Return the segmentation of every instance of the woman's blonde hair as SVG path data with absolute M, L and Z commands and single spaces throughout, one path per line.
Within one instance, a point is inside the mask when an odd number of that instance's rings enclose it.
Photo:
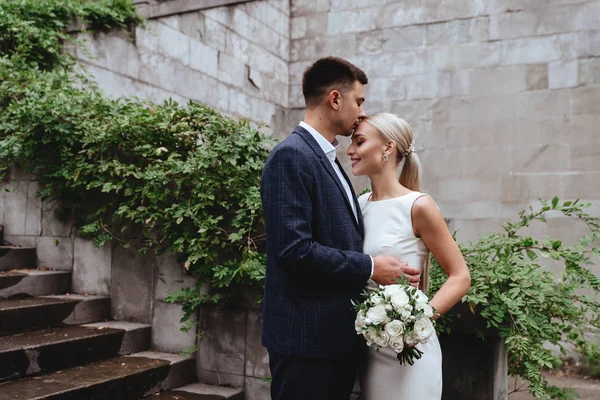
M 397 151 L 397 163 L 404 162 L 399 179 L 400 184 L 411 190 L 420 192 L 422 188 L 421 175 L 422 177 L 421 164 L 419 158 L 415 151 L 414 144 L 414 135 L 411 127 L 405 120 L 394 114 L 388 113 L 377 113 L 364 118 L 368 123 L 375 127 L 385 140 L 390 140 L 395 142 Z
M 414 142 L 414 134 L 411 127 L 405 120 L 394 114 L 388 113 L 378 113 L 364 118 L 368 123 L 375 127 L 385 140 L 390 140 L 395 142 L 397 151 L 397 163 L 404 162 L 399 179 L 400 184 L 409 189 L 414 191 L 421 192 L 422 188 L 422 182 L 421 180 L 422 172 L 420 160 L 415 151 Z M 421 273 L 421 282 L 420 286 L 423 291 L 428 291 L 429 285 L 430 255 L 428 254 Z

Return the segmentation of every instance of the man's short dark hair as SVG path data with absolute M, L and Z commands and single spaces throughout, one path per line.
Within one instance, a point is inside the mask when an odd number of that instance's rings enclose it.
M 368 83 L 368 79 L 365 73 L 361 69 L 344 59 L 330 56 L 318 60 L 304 72 L 302 86 L 304 96 L 307 107 L 308 106 L 318 103 L 325 94 L 331 90 L 336 89 L 340 91 L 351 90 L 357 80 L 364 85 Z

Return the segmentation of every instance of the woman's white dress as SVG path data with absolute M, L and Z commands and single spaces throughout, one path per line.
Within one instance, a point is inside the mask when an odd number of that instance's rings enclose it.
M 442 353 L 437 336 L 433 335 L 427 343 L 416 345 L 425 354 L 412 365 L 400 365 L 393 350 L 389 348 L 382 348 L 377 351 L 369 346 L 366 352 L 365 362 L 360 371 L 361 394 L 364 400 L 440 400 L 442 393 Z M 371 193 L 367 193 L 358 198 L 364 220 L 365 232 L 364 253 L 372 256 L 391 255 L 413 267 L 423 270 L 430 254 L 422 240 L 414 235 L 411 212 L 415 200 L 425 194 L 417 192 L 412 192 L 406 195 L 396 198 L 372 202 L 367 200 Z M 368 285 L 376 285 L 371 280 Z

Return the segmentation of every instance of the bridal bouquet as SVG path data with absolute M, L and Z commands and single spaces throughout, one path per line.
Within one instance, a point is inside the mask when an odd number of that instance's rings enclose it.
M 397 353 L 397 358 L 402 365 L 406 364 L 413 365 L 415 360 L 421 358 L 423 352 L 414 346 L 419 343 L 426 343 L 434 332 L 433 309 L 430 305 L 427 297 L 422 291 L 407 284 L 393 284 L 395 285 L 382 286 L 369 293 L 365 293 L 365 300 L 360 303 L 352 302 L 358 314 L 355 321 L 355 327 L 357 334 L 362 334 L 365 338 L 368 345 L 377 349 L 381 347 L 389 347 Z

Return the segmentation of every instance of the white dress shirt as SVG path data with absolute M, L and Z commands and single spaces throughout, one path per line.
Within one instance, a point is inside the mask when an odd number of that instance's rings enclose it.
M 322 135 L 311 126 L 303 121 L 298 124 L 308 131 L 317 142 L 330 162 L 339 179 L 343 186 L 355 217 L 358 223 L 358 217 L 355 203 L 352 194 L 352 190 L 343 175 L 337 163 L 335 162 L 336 158 L 336 151 L 339 146 L 338 140 L 336 138 L 332 144 Z M 371 275 L 372 277 L 374 270 L 374 262 L 372 256 L 371 259 L 372 262 Z

